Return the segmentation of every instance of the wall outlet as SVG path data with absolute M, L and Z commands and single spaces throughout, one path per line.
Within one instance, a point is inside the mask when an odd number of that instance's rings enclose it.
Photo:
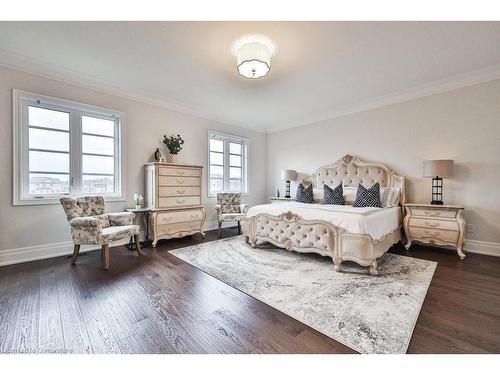
M 473 224 L 468 224 L 467 232 L 470 233 L 474 233 L 475 231 L 475 225 Z

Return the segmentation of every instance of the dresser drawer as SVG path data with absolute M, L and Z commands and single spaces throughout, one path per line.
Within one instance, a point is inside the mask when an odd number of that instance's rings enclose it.
M 415 218 L 411 217 L 409 223 L 410 227 L 419 227 L 432 229 L 436 229 L 451 230 L 458 231 L 459 229 L 458 223 L 456 221 L 444 220 L 433 219 L 421 218 Z
M 177 207 L 193 206 L 197 206 L 201 205 L 201 197 L 197 196 L 188 196 L 184 197 L 158 197 L 158 204 L 160 208 Z
M 168 166 L 170 167 L 160 167 L 158 168 L 158 172 L 160 176 L 173 176 L 190 177 L 188 176 L 196 177 L 200 177 L 201 175 L 201 169 L 195 169 L 176 167 L 172 167 Z
M 201 195 L 201 189 L 200 187 L 188 186 L 163 186 L 159 187 L 158 192 L 160 197 L 171 196 L 197 196 Z
M 200 210 L 190 210 L 188 211 L 180 211 L 164 213 L 159 213 L 156 219 L 157 225 L 161 225 L 177 223 L 196 221 L 201 221 L 203 218 L 203 212 Z
M 159 186 L 200 186 L 200 177 L 187 177 L 165 176 L 159 176 Z
M 178 223 L 162 225 L 157 225 L 156 230 L 158 236 L 168 234 L 173 234 L 181 232 L 201 231 L 201 221 L 194 221 L 190 222 Z
M 410 226 L 409 230 L 413 240 L 424 240 L 432 243 L 432 240 L 436 240 L 437 242 L 452 243 L 457 243 L 458 239 L 459 232 L 450 230 L 435 229 L 415 227 Z
M 443 218 L 454 219 L 456 216 L 457 211 L 455 210 L 446 210 L 419 208 L 412 208 L 414 207 L 410 208 L 410 209 L 413 216 L 420 216 L 430 218 Z

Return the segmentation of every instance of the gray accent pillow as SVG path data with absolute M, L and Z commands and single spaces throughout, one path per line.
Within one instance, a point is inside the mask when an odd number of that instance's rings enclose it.
M 313 194 L 313 189 L 312 185 L 307 186 L 309 187 L 305 187 L 300 183 L 299 183 L 296 194 L 296 200 L 297 202 L 306 203 L 314 203 Z

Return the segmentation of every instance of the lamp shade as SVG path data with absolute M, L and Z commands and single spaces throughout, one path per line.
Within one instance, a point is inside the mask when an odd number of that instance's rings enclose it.
M 236 54 L 237 58 L 237 66 L 239 74 L 247 78 L 259 78 L 265 76 L 269 72 L 272 52 L 267 46 L 260 43 L 252 42 L 254 43 L 243 44 L 238 50 Z
M 454 161 L 452 160 L 428 160 L 423 162 L 423 177 L 448 177 L 452 175 L 453 171 Z
M 284 181 L 294 181 L 297 177 L 297 172 L 294 170 L 282 170 L 281 173 L 281 180 Z

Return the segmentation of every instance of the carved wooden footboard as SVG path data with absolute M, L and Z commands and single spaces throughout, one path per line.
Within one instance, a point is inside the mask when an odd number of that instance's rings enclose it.
M 353 261 L 362 266 L 369 266 L 371 275 L 377 275 L 377 261 L 390 247 L 401 239 L 400 227 L 376 242 L 369 234 L 352 234 L 328 222 L 319 220 L 305 220 L 290 211 L 277 216 L 263 213 L 245 219 L 242 223 L 243 234 L 252 247 L 256 247 L 257 240 L 269 242 L 279 247 L 303 253 L 316 253 L 333 258 L 336 271 L 341 271 L 341 262 L 346 261 Z

